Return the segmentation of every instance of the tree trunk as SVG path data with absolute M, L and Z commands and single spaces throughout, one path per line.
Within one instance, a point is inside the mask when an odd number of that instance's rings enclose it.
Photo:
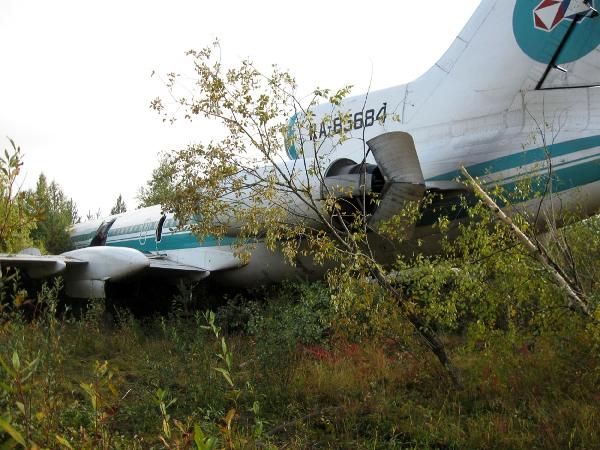
M 569 307 L 574 310 L 579 311 L 589 318 L 594 319 L 593 315 L 586 301 L 579 295 L 577 287 L 572 284 L 565 275 L 561 267 L 557 264 L 548 256 L 544 250 L 532 242 L 525 234 L 500 208 L 463 166 L 460 170 L 467 179 L 469 183 L 484 203 L 494 214 L 500 221 L 506 224 L 517 238 L 523 245 L 550 273 L 553 277 L 556 283 L 566 294 L 569 301 Z
M 411 313 L 407 314 L 408 319 L 418 332 L 432 352 L 433 352 L 448 374 L 455 387 L 462 388 L 462 384 L 459 372 L 450 359 L 447 354 L 444 345 L 435 333 L 429 329 L 425 323 L 417 316 Z
M 380 270 L 376 269 L 373 272 L 380 285 L 388 292 L 394 296 L 409 321 L 415 328 L 419 335 L 425 342 L 425 343 L 438 359 L 446 371 L 452 382 L 456 388 L 462 388 L 462 384 L 459 372 L 448 356 L 443 344 L 436 334 L 427 326 L 423 320 L 414 313 L 406 311 L 405 305 L 405 301 L 401 293 L 391 285 L 384 275 Z

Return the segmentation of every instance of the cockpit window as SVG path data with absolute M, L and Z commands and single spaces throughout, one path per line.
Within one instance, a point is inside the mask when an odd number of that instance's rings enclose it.
M 111 227 L 116 220 L 116 218 L 110 219 L 112 220 L 102 222 L 97 231 L 95 235 L 91 241 L 89 247 L 97 246 L 105 246 L 108 237 L 108 233 Z
M 159 221 L 157 225 L 156 232 L 156 241 L 157 243 L 161 241 L 162 237 L 162 230 L 166 219 L 166 215 L 163 215 Z

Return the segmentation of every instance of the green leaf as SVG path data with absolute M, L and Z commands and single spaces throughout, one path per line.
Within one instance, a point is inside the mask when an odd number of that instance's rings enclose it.
M 4 359 L 0 356 L 0 364 L 9 375 L 14 378 L 15 374 L 13 370 L 9 366 Z
M 20 367 L 20 360 L 17 352 L 15 351 L 14 350 L 12 357 L 12 362 L 13 366 L 16 371 L 19 371 Z
M 230 386 L 233 387 L 234 385 L 234 384 L 229 373 L 226 369 L 222 368 L 216 368 L 213 370 L 215 370 L 223 375 L 223 376 Z
M 194 441 L 198 450 L 200 450 L 204 449 L 204 443 L 205 437 L 204 439 L 204 434 L 200 426 L 201 425 L 196 424 L 195 426 L 194 424 Z
M 156 397 L 158 400 L 162 400 L 164 399 L 166 395 L 166 391 L 161 388 L 158 388 L 155 393 Z
M 196 446 L 197 450 L 212 450 L 216 448 L 217 442 L 215 438 L 209 437 L 205 437 L 205 436 L 200 426 L 196 424 L 194 427 L 194 442 Z
M 10 450 L 15 448 L 18 444 L 14 439 L 10 438 L 7 439 L 7 440 L 0 444 L 0 450 Z
M 97 395 L 95 390 L 93 384 L 80 383 L 81 388 L 85 391 L 89 398 L 93 408 L 95 411 L 97 408 Z
M 1 428 L 7 433 L 16 441 L 24 447 L 27 447 L 26 443 L 24 439 L 20 433 L 14 428 L 12 426 L 9 422 L 2 418 L 0 418 L 0 428 Z

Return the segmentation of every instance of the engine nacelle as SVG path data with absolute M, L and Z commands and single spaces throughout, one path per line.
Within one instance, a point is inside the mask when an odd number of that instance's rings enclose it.
M 369 140 L 367 144 L 377 164 L 357 163 L 349 159 L 340 159 L 331 164 L 326 173 L 321 188 L 321 197 L 326 198 L 331 196 L 346 200 L 341 206 L 342 210 L 341 215 L 351 215 L 356 211 L 363 211 L 370 215 L 369 224 L 375 229 L 379 223 L 384 222 L 401 212 L 409 202 L 419 201 L 423 198 L 426 187 L 414 142 L 410 134 L 403 132 L 388 132 Z M 380 197 L 377 202 L 369 200 L 370 194 L 376 194 Z M 363 196 L 367 197 L 367 203 L 363 205 Z
M 96 247 L 88 247 L 67 252 L 62 254 L 85 262 L 89 264 L 71 266 L 64 274 L 66 292 L 68 296 L 83 298 L 105 298 L 105 281 L 117 281 L 137 274 L 148 267 L 150 263 L 147 257 L 137 250 L 123 247 L 116 247 L 98 246 Z

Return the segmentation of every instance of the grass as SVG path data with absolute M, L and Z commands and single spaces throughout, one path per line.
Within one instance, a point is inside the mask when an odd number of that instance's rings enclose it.
M 510 339 L 500 335 L 479 346 L 468 345 L 463 337 L 446 337 L 451 352 L 464 377 L 465 388 L 456 392 L 431 356 L 418 346 L 407 352 L 405 343 L 382 338 L 351 343 L 335 337 L 320 345 L 291 344 L 275 354 L 262 351 L 261 336 L 236 332 L 224 336 L 234 360 L 231 371 L 232 387 L 215 368 L 223 367 L 221 343 L 201 318 L 171 316 L 140 321 L 122 312 L 115 325 L 93 310 L 80 320 L 10 320 L 0 327 L 0 353 L 7 366 L 1 377 L 6 386 L 0 400 L 6 418 L 25 440 L 50 448 L 193 448 L 194 425 L 199 425 L 205 438 L 214 437 L 221 448 L 344 448 L 353 449 L 416 448 L 445 449 L 486 448 L 526 449 L 535 448 L 600 448 L 599 413 L 599 356 L 591 340 L 582 332 L 570 335 L 522 336 Z M 28 362 L 39 358 L 30 378 L 21 383 L 7 372 L 15 372 L 13 355 L 17 353 L 23 378 Z M 23 395 L 18 394 L 19 382 L 25 387 Z

